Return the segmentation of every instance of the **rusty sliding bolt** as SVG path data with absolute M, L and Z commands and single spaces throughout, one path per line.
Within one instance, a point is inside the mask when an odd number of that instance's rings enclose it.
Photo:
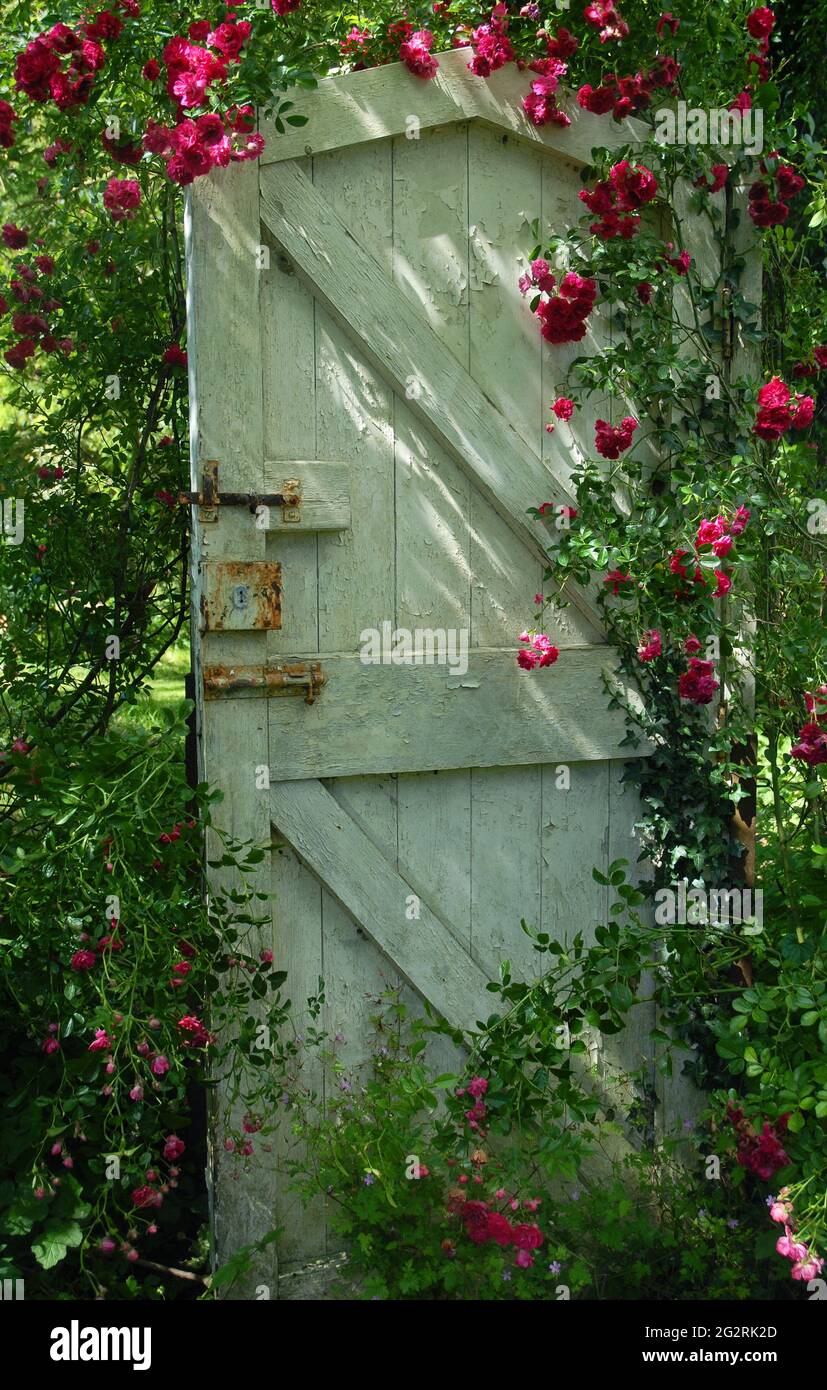
M 219 483 L 219 463 L 215 459 L 203 462 L 200 491 L 179 492 L 178 504 L 199 507 L 199 520 L 203 523 L 217 523 L 220 505 L 247 506 L 255 516 L 260 508 L 281 508 L 284 523 L 297 523 L 301 521 L 302 488 L 299 480 L 291 478 L 285 480 L 279 493 L 222 492 Z
M 301 505 L 301 494 L 280 493 L 268 494 L 238 493 L 228 493 L 222 492 L 217 500 L 220 506 L 229 505 L 247 506 L 253 514 L 259 506 L 278 507 L 296 507 Z M 214 501 L 197 492 L 188 491 L 179 493 L 179 505 L 215 506 Z
M 203 676 L 204 695 L 207 700 L 238 693 L 262 691 L 266 698 L 304 693 L 305 703 L 314 704 L 319 691 L 326 681 L 326 675 L 319 664 L 292 663 L 274 667 L 238 667 L 216 666 L 205 668 Z

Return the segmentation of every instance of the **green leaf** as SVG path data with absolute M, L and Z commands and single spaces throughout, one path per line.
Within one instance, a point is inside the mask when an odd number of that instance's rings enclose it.
M 78 1247 L 84 1238 L 81 1228 L 76 1222 L 64 1222 L 56 1221 L 48 1223 L 40 1238 L 33 1243 L 32 1250 L 39 1264 L 45 1269 L 51 1269 L 64 1259 L 70 1247 Z

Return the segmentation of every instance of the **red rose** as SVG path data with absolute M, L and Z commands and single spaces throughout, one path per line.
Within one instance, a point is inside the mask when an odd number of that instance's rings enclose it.
M 487 1238 L 503 1248 L 513 1241 L 514 1233 L 510 1223 L 502 1213 L 489 1211 L 487 1219 Z
M 718 687 L 718 682 L 714 679 L 712 662 L 704 661 L 694 658 L 690 658 L 688 670 L 679 676 L 679 695 L 681 699 L 697 704 L 706 704 L 711 702 L 715 691 Z
M 129 179 L 118 179 L 113 177 L 109 179 L 104 194 L 103 200 L 105 208 L 109 211 L 112 220 L 117 222 L 134 217 L 141 202 L 141 191 L 139 183 L 135 180 Z
M 25 247 L 28 243 L 29 238 L 28 229 L 23 229 L 11 223 L 5 223 L 2 229 L 2 239 L 5 245 L 11 249 L 20 249 Z
M 143 1209 L 150 1207 L 160 1207 L 163 1202 L 163 1194 L 148 1185 L 134 1189 L 131 1195 L 134 1208 Z
M 459 1212 L 467 1234 L 474 1244 L 484 1244 L 488 1239 L 488 1226 L 489 1212 L 486 1202 L 471 1200 L 463 1203 Z
M 512 1234 L 512 1242 L 517 1249 L 528 1251 L 538 1248 L 544 1242 L 544 1237 L 539 1227 L 533 1224 L 521 1224 L 514 1227 Z
M 93 968 L 96 963 L 96 957 L 93 951 L 86 949 L 82 949 L 75 952 L 71 958 L 70 963 L 70 967 L 76 971 L 85 971 Z
M 47 102 L 50 96 L 50 80 L 60 72 L 60 58 L 56 52 L 52 51 L 44 37 L 38 37 L 29 43 L 24 51 L 17 54 L 15 73 L 16 86 L 33 100 L 39 102 Z
M 752 37 L 758 39 L 768 39 L 773 30 L 775 23 L 775 16 L 772 10 L 767 7 L 759 7 L 750 13 L 746 21 L 747 30 Z
M 116 40 L 120 35 L 123 29 L 123 21 L 118 17 L 109 11 L 105 10 L 98 13 L 92 21 L 87 23 L 83 26 L 85 34 L 91 39 L 107 39 Z
M 16 343 L 13 347 L 6 350 L 4 356 L 7 363 L 15 369 L 20 370 L 25 366 L 26 360 L 35 354 L 35 344 L 31 339 L 23 338 Z
M 620 454 L 630 447 L 634 433 L 639 426 L 637 421 L 632 417 L 625 417 L 617 427 L 613 427 L 607 422 L 601 419 L 596 422 L 595 431 L 595 448 L 602 456 L 613 460 L 618 458 Z
M 590 84 L 586 84 L 579 89 L 577 94 L 578 104 L 585 110 L 598 115 L 605 114 L 612 110 L 615 103 L 615 90 L 603 84 L 595 90 Z

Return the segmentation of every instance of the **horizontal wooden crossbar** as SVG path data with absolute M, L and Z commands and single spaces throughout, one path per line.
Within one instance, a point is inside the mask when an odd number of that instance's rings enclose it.
M 365 664 L 359 655 L 325 655 L 294 660 L 320 663 L 325 685 L 311 709 L 302 701 L 271 700 L 269 710 L 271 778 L 288 780 L 483 767 L 603 760 L 644 755 L 651 749 L 643 740 L 638 750 L 623 742 L 628 732 L 622 710 L 609 710 L 601 674 L 614 670 L 617 654 L 609 647 L 564 648 L 556 666 L 529 673 L 518 669 L 513 649 L 471 649 L 466 672 L 452 671 L 432 637 L 418 640 L 424 657 L 430 649 L 442 658 L 441 664 Z
M 649 132 L 641 122 L 627 119 L 620 123 L 580 109 L 573 91 L 560 89 L 559 100 L 571 120 L 571 127 L 534 126 L 521 110 L 532 74 L 519 71 L 510 63 L 487 79 L 478 77 L 467 69 L 471 50 L 464 48 L 437 54 L 439 68 L 434 78 L 426 81 L 412 75 L 402 62 L 322 79 L 313 91 L 292 95 L 294 114 L 307 116 L 307 125 L 278 133 L 272 121 L 260 123 L 266 142 L 260 164 L 265 165 L 397 136 L 416 139 L 421 131 L 467 120 L 478 121 L 506 133 L 509 137 L 581 165 L 590 163 L 592 148 L 611 148 L 639 143 Z

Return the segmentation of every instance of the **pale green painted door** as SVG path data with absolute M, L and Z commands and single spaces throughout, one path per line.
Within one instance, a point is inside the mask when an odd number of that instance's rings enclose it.
M 554 668 L 528 674 L 516 666 L 517 638 L 543 580 L 538 534 L 525 509 L 549 501 L 563 504 L 572 461 L 591 447 L 597 400 L 551 435 L 544 429 L 567 362 L 584 347 L 548 348 L 517 289 L 516 250 L 530 250 L 532 218 L 563 229 L 580 215 L 578 166 L 594 138 L 589 116 L 571 132 L 537 131 L 519 116 L 515 73 L 488 84 L 468 77 L 463 53 L 445 55 L 436 83 L 420 83 L 398 65 L 324 83 L 302 103 L 311 121 L 299 133 L 269 136 L 263 162 L 197 182 L 190 210 L 191 383 L 194 395 L 193 478 L 198 487 L 204 460 L 218 460 L 221 490 L 274 493 L 300 480 L 305 494 L 298 523 L 275 507 L 265 530 L 244 506 L 218 506 L 218 520 L 196 526 L 196 595 L 212 561 L 281 565 L 281 628 L 206 631 L 197 645 L 202 667 L 318 666 L 323 682 L 313 703 L 252 688 L 205 701 L 200 710 L 204 775 L 224 788 L 223 822 L 237 834 L 280 840 L 264 885 L 272 894 L 272 947 L 296 1001 L 327 981 L 326 1024 L 345 1038 L 337 1051 L 354 1069 L 366 1060 L 376 996 L 400 980 L 414 1008 L 423 996 L 454 1022 L 471 1024 L 487 1010 L 484 985 L 504 957 L 531 974 L 537 959 L 519 926 L 521 917 L 562 939 L 606 919 L 607 897 L 590 872 L 617 857 L 636 858 L 634 797 L 622 785 L 625 725 L 607 706 L 600 672 L 613 662 L 589 595 L 579 594 L 547 624 L 562 653 Z M 325 1213 L 302 1215 L 269 1159 L 247 1183 L 218 1179 L 219 1236 L 226 1251 L 281 1222 L 283 1262 L 311 1259 L 327 1250 Z M 444 631 L 468 661 L 402 665 L 361 659 L 367 632 Z M 592 350 L 607 330 L 593 315 Z M 641 1060 L 645 1029 L 631 1047 Z

